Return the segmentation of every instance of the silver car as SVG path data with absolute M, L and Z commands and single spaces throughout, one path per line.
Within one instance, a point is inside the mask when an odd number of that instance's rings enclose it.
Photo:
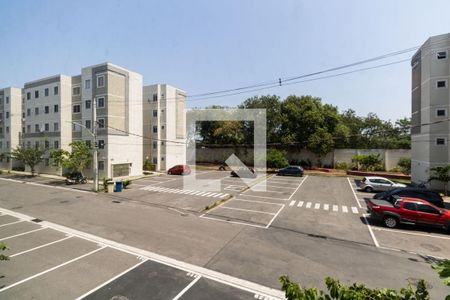
M 380 191 L 388 191 L 397 188 L 406 187 L 406 185 L 398 183 L 395 183 L 386 178 L 380 177 L 370 176 L 372 177 L 366 177 L 361 181 L 359 185 L 360 189 L 361 189 L 367 192 Z

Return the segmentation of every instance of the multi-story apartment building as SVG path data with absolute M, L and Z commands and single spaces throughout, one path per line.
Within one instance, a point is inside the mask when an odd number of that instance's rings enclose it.
M 437 166 L 442 166 L 450 163 L 450 154 L 449 147 L 450 129 L 449 114 L 450 104 L 449 83 L 450 67 L 449 60 L 450 38 L 450 33 L 442 35 L 431 37 L 426 41 L 414 55 L 411 62 L 412 68 L 412 121 L 411 128 L 412 150 L 412 181 L 417 183 L 428 181 L 430 174 L 430 168 Z M 437 187 L 438 182 L 431 182 Z
M 0 155 L 4 154 L 4 157 L 0 157 L 0 168 L 4 168 L 11 169 L 19 163 L 10 159 L 6 154 L 10 153 L 12 149 L 15 149 L 20 143 L 20 135 L 22 128 L 22 92 L 20 88 L 9 87 L 9 88 L 0 89 Z
M 185 106 L 186 94 L 184 91 L 172 86 L 164 84 L 148 85 L 143 88 L 143 122 L 144 144 L 143 159 L 151 161 L 155 166 L 157 171 L 164 171 L 175 165 L 186 163 L 186 117 Z

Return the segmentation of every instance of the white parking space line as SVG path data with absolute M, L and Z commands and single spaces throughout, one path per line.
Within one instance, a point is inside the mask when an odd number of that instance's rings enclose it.
M 361 204 L 355 192 L 355 189 L 353 187 L 349 177 L 347 177 L 347 179 L 348 181 L 354 196 L 356 201 L 359 208 L 364 208 L 361 205 Z
M 374 244 L 378 249 L 380 246 L 377 239 L 367 218 L 368 215 L 363 215 L 364 221 L 367 226 L 368 229 L 374 243 Z
M 276 205 L 281 206 L 284 204 L 276 203 L 262 201 L 252 200 L 240 199 L 236 198 L 232 200 L 235 201 L 239 201 L 243 202 L 258 203 L 263 204 Z
M 10 236 L 3 238 L 0 239 L 0 241 L 2 241 L 13 238 L 25 235 L 38 231 L 45 229 L 46 229 L 45 227 L 41 227 L 41 228 L 36 229 L 22 233 Z
M 294 206 L 294 205 L 296 201 L 294 200 L 290 202 L 289 206 Z
M 59 265 L 53 267 L 41 272 L 29 277 L 2 288 L 1 287 L 0 292 L 2 292 L 16 286 L 43 275 L 50 272 L 69 264 L 76 261 L 93 254 L 97 252 L 106 248 L 106 246 L 102 246 L 102 247 L 96 249 L 85 254 L 65 262 Z
M 289 187 L 277 185 L 267 184 L 264 186 L 269 187 L 270 187 L 282 189 L 296 189 L 296 187 Z M 261 183 L 258 184 L 253 187 L 255 187 L 263 184 Z
M 220 208 L 223 208 L 233 210 L 243 211 L 255 213 L 266 214 L 271 215 L 275 215 L 275 213 L 266 212 L 262 211 L 253 210 L 238 208 L 226 206 L 220 206 Z
M 248 197 L 264 198 L 265 199 L 277 200 L 286 201 L 291 199 L 287 198 L 289 199 L 283 198 L 267 197 L 262 196 L 250 195 L 246 193 L 244 194 L 245 193 L 241 194 L 241 196 Z
M 173 298 L 173 300 L 177 300 L 181 298 L 191 287 L 197 283 L 197 281 L 203 276 L 199 276 L 196 278 L 191 282 L 181 291 Z
M 439 239 L 450 240 L 450 237 L 433 235 L 433 234 L 420 233 L 416 232 L 410 232 L 402 230 L 394 229 L 381 228 L 377 227 L 373 227 L 372 229 L 378 231 L 382 231 L 399 233 L 408 235 L 421 236 L 435 238 Z
M 304 203 L 304 201 L 299 201 L 297 205 L 297 207 L 302 207 Z
M 143 259 L 142 261 L 126 270 L 120 273 L 112 278 L 84 294 L 74 300 L 80 300 L 91 294 L 96 291 L 110 283 L 123 275 L 131 271 L 147 261 L 147 259 Z
M 353 206 L 351 208 L 353 213 L 356 214 L 358 214 L 359 213 L 357 208 Z
M 320 203 L 316 203 L 314 207 L 314 209 L 319 209 L 320 207 Z
M 206 216 L 205 214 L 201 215 L 198 217 L 210 220 L 218 221 L 223 222 L 235 224 L 248 226 L 260 228 L 267 228 L 266 226 L 254 224 L 242 222 L 227 220 L 223 220 L 223 219 Z
M 8 256 L 11 257 L 15 257 L 32 251 L 40 249 L 44 247 L 46 247 L 63 241 L 69 239 L 73 237 L 71 236 L 69 236 L 58 240 L 41 245 L 24 251 Z
M 278 191 L 269 190 L 265 189 L 267 190 L 260 189 L 256 189 L 253 187 L 250 189 L 255 192 L 261 192 L 276 193 L 283 194 L 286 192 Z
M 333 210 L 335 212 L 339 211 L 338 210 L 338 205 L 333 205 L 332 211 Z
M 329 204 L 324 204 L 323 209 L 328 211 L 329 209 Z
M 16 221 L 0 225 L 0 227 L 3 227 L 19 223 L 24 222 L 23 220 L 20 220 Z

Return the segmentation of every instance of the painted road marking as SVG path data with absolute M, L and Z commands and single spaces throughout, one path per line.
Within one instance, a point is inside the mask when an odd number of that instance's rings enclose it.
M 311 208 L 312 203 L 311 202 L 307 202 L 306 204 L 306 208 Z
M 294 205 L 296 201 L 294 200 L 290 202 L 289 206 L 294 206 Z
M 304 201 L 299 201 L 297 205 L 297 207 L 302 207 L 304 203 Z
M 3 227 L 15 224 L 22 222 L 25 222 L 23 220 L 19 220 L 17 221 L 16 221 L 0 225 L 0 227 Z
M 181 291 L 173 298 L 173 300 L 177 300 L 181 298 L 188 290 L 200 280 L 201 276 L 199 276 L 196 278 L 191 282 Z
M 314 207 L 314 209 L 319 209 L 320 207 L 320 203 L 316 203 Z
M 238 208 L 225 206 L 221 206 L 218 208 L 223 208 L 233 210 L 243 211 L 255 213 L 267 214 L 271 215 L 275 215 L 275 213 L 266 212 L 262 211 L 253 210 Z
M 17 256 L 30 252 L 36 250 L 61 242 L 68 239 L 72 238 L 72 236 L 67 236 L 67 237 L 51 242 L 45 244 L 20 252 L 17 253 L 9 256 L 10 258 Z
M 342 210 L 344 213 L 348 213 L 348 209 L 347 206 L 342 206 Z
M 333 205 L 333 211 L 336 212 L 338 211 L 338 205 Z
M 357 203 L 358 207 L 362 209 L 364 207 L 362 207 L 357 195 L 356 194 L 355 189 L 354 189 L 349 177 L 347 177 L 347 179 L 348 181 L 354 196 L 355 200 Z
M 41 227 L 41 228 L 36 229 L 22 233 L 10 236 L 3 238 L 0 239 L 0 241 L 2 241 L 13 238 L 20 236 L 21 236 L 31 233 L 45 229 L 46 229 L 45 227 Z
M 328 204 L 324 204 L 324 205 L 323 209 L 328 211 L 329 209 L 329 205 Z
M 151 186 L 146 186 L 139 189 L 141 190 L 163 192 L 181 194 L 191 195 L 207 197 L 218 197 L 223 198 L 229 195 L 230 194 L 222 193 L 217 193 L 201 191 L 195 191 L 170 188 L 154 186 L 149 185 Z
M 351 208 L 353 213 L 356 214 L 358 214 L 359 213 L 357 208 L 353 206 Z

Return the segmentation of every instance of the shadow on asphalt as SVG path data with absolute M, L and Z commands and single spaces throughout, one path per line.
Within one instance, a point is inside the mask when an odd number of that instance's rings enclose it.
M 432 233 L 444 236 L 448 236 L 448 235 L 444 229 L 424 226 L 420 225 L 408 224 L 401 223 L 395 228 L 390 230 L 394 231 L 397 230 L 411 231 L 411 233 L 420 232 L 418 233 L 430 234 Z M 385 229 L 387 229 L 380 221 L 372 219 L 369 215 L 369 217 L 367 217 L 367 222 L 368 220 L 370 226 Z M 361 216 L 360 219 L 362 223 L 366 225 L 365 217 Z

